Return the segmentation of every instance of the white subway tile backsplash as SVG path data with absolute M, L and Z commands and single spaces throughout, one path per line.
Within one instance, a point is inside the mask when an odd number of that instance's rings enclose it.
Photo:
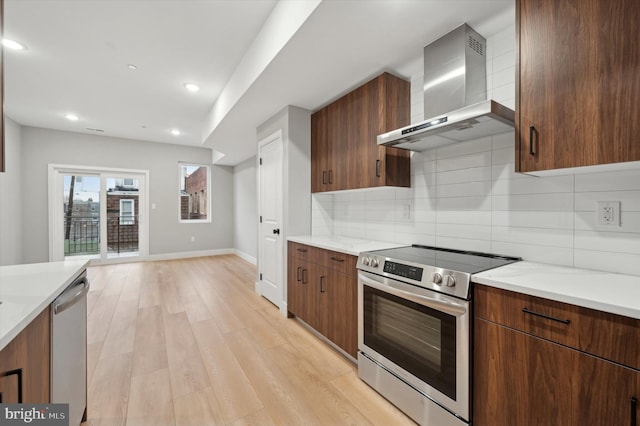
M 490 192 L 492 181 L 480 181 L 478 182 L 470 182 L 460 183 L 441 185 L 437 185 L 436 190 L 436 197 L 441 198 L 461 197 L 484 196 Z
M 491 242 L 487 240 L 480 240 L 463 238 L 459 238 L 444 236 L 436 236 L 435 241 L 435 245 L 439 247 L 455 249 L 463 248 L 467 250 L 483 252 L 491 252 Z
M 489 181 L 492 179 L 492 170 L 490 166 L 481 166 L 483 167 L 478 167 L 441 172 L 437 176 L 437 181 L 438 185 L 443 185 L 468 182 Z
M 515 66 L 510 66 L 499 71 L 494 71 L 492 78 L 492 87 L 495 89 L 507 85 L 513 85 L 515 94 Z
M 514 166 L 513 162 L 511 163 L 503 164 L 499 164 L 492 166 L 492 178 L 494 181 L 506 179 L 527 179 L 531 176 L 523 174 L 514 172 Z M 495 151 L 494 152 L 494 159 L 495 157 Z
M 521 227 L 544 228 L 551 230 L 563 229 L 568 230 L 572 230 L 574 226 L 574 213 L 570 211 L 516 211 L 502 210 L 504 211 L 493 210 L 491 214 L 492 225 L 496 227 Z
M 590 250 L 574 249 L 574 267 L 587 269 L 608 271 L 623 274 L 636 275 L 640 276 L 640 255 L 636 254 Z M 604 281 L 603 285 L 608 284 Z
M 524 243 L 531 245 L 571 248 L 573 247 L 573 230 L 523 227 L 510 227 L 492 226 L 491 240 L 495 242 Z
M 491 226 L 492 222 L 491 211 L 452 211 L 440 210 L 436 212 L 436 222 L 440 224 L 457 224 L 478 225 Z
M 573 191 L 573 175 L 567 176 L 558 176 L 542 178 L 536 177 L 529 177 L 526 179 L 516 179 L 498 180 L 493 184 L 493 195 L 516 194 L 530 194 L 553 193 L 567 193 L 572 199 Z
M 512 109 L 514 109 L 515 105 L 515 82 L 508 82 L 505 84 L 493 87 L 492 94 L 492 99 L 499 102 Z
M 640 233 L 625 233 L 617 232 L 589 231 L 575 230 L 575 248 L 619 253 L 624 253 L 640 255 Z
M 491 197 L 456 197 L 452 198 L 436 198 L 436 210 L 438 211 L 442 210 L 463 211 L 491 211 L 491 204 L 492 202 Z
M 492 149 L 496 150 L 504 148 L 515 148 L 515 131 L 509 131 L 493 136 L 492 139 Z
M 640 169 L 636 170 L 627 170 L 623 171 L 581 174 L 576 174 L 576 192 L 599 191 L 640 190 Z
M 436 167 L 438 172 L 455 170 L 466 169 L 474 167 L 478 167 L 491 165 L 491 151 L 484 151 L 455 157 L 439 159 L 436 162 Z
M 575 192 L 575 211 L 596 211 L 597 203 L 599 201 L 620 201 L 621 212 L 640 212 L 640 191 L 620 191 L 613 190 L 605 192 Z
M 575 211 L 575 230 L 585 230 L 583 231 L 593 230 L 603 232 L 632 233 L 637 233 L 640 240 L 640 212 L 621 211 L 620 226 L 608 226 L 598 225 L 597 220 L 596 211 Z
M 391 241 L 401 244 L 420 244 L 490 252 L 521 257 L 530 261 L 640 275 L 640 169 L 623 171 L 554 176 L 534 177 L 514 172 L 515 150 L 515 132 L 511 131 L 490 137 L 411 154 L 411 188 L 391 188 L 353 191 L 331 194 L 314 194 L 312 198 L 312 233 Z M 511 26 L 488 38 L 487 52 L 488 92 L 490 97 L 513 108 L 515 104 L 515 26 Z M 596 201 L 621 201 L 621 227 L 600 227 L 596 222 Z M 423 121 L 422 74 L 411 78 L 411 122 Z
M 486 72 L 496 73 L 511 67 L 514 70 L 513 75 L 515 80 L 515 50 L 510 50 L 498 56 L 494 56 L 491 62 L 492 63 L 491 72 L 488 68 Z
M 537 194 L 515 195 L 498 195 L 492 196 L 493 210 L 540 211 L 573 211 L 573 197 L 565 193 L 554 193 L 550 194 Z
M 446 224 L 436 223 L 436 236 L 438 237 L 461 238 L 486 241 L 491 242 L 491 226 L 455 224 Z
M 518 256 L 528 261 L 545 263 L 566 266 L 573 266 L 573 256 L 574 252 L 572 248 L 553 247 L 530 245 L 526 243 L 511 243 L 507 242 L 493 241 L 492 246 L 490 251 L 494 253 L 511 256 Z
M 472 141 L 456 143 L 440 147 L 436 149 L 436 159 L 441 159 L 453 157 L 467 156 L 474 153 L 484 153 L 490 150 L 492 146 L 492 137 L 484 137 L 486 138 L 477 139 Z
M 510 165 L 509 170 L 513 171 L 514 169 L 513 165 L 515 158 L 515 151 L 513 146 L 510 147 L 495 149 L 492 152 L 492 165 L 498 165 L 505 164 Z

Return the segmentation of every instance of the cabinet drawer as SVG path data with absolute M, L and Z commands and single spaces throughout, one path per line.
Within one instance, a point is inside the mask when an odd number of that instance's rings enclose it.
M 293 242 L 289 242 L 288 245 L 289 255 L 295 258 L 303 260 L 307 260 L 312 261 L 317 263 L 319 260 L 319 249 L 315 247 L 310 246 L 303 244 Z
M 327 250 L 322 250 L 322 256 L 320 261 L 322 265 L 334 270 L 351 276 L 356 273 L 356 267 L 357 257 L 339 252 Z
M 558 343 L 640 370 L 640 320 L 608 313 L 542 298 L 481 285 L 474 284 L 475 316 Z

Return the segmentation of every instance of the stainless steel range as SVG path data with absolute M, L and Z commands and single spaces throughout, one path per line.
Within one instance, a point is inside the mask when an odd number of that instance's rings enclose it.
M 520 260 L 519 258 L 483 253 L 415 245 L 363 253 L 358 258 L 358 371 L 361 378 L 418 423 L 426 425 L 453 426 L 465 425 L 471 422 L 470 368 L 471 364 L 471 275 Z

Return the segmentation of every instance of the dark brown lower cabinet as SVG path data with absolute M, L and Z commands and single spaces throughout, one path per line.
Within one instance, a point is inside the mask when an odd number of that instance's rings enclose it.
M 16 403 L 21 399 L 23 403 L 50 403 L 50 397 L 50 314 L 50 309 L 48 307 L 40 314 L 5 347 L 0 353 L 0 391 L 3 403 Z
M 551 342 L 480 318 L 475 318 L 474 329 L 473 424 L 477 426 L 514 426 L 540 425 L 613 426 L 640 425 L 640 405 L 636 402 L 640 397 L 640 372 L 556 343 Z
M 355 358 L 357 353 L 357 274 L 355 266 L 356 257 L 300 244 L 289 242 L 288 246 L 287 301 L 289 314 L 299 318 L 346 352 Z

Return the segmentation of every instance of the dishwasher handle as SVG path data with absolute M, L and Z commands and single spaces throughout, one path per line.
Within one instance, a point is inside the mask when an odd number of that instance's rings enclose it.
M 73 286 L 68 288 L 65 292 L 54 301 L 52 306 L 54 315 L 60 314 L 75 304 L 79 301 L 85 296 L 89 289 L 89 281 L 86 276 L 84 276 L 75 282 Z M 69 297 L 65 295 L 73 293 L 73 296 Z

